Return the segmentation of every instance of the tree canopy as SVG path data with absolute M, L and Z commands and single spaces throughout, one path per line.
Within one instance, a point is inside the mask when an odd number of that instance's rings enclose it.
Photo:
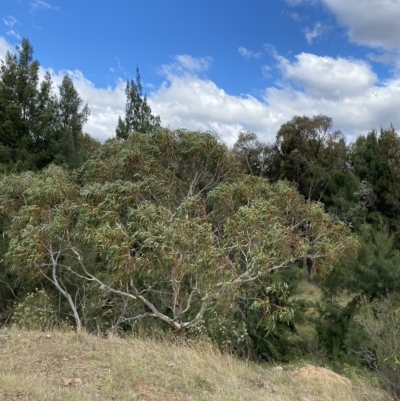
M 126 96 L 126 101 L 125 116 L 123 120 L 120 116 L 118 119 L 118 124 L 116 130 L 116 137 L 122 139 L 127 139 L 130 134 L 136 132 L 148 133 L 152 132 L 160 126 L 161 121 L 159 116 L 154 116 L 151 111 L 151 109 L 147 102 L 147 98 L 146 94 L 143 94 L 143 89 L 139 70 L 137 67 L 136 72 L 136 81 L 132 80 L 133 79 L 127 81 L 125 92 Z
M 262 286 L 267 276 L 278 269 L 294 266 L 296 260 L 305 256 L 317 260 L 322 271 L 331 269 L 341 256 L 356 249 L 356 242 L 345 224 L 325 213 L 321 205 L 304 201 L 295 188 L 282 182 L 272 185 L 261 178 L 253 178 L 241 175 L 232 163 L 229 151 L 211 134 L 162 130 L 150 135 L 139 133 L 133 134 L 124 142 L 109 142 L 99 154 L 81 169 L 81 185 L 75 176 L 58 167 L 50 167 L 37 174 L 27 173 L 6 177 L 1 184 L 1 213 L 13 216 L 7 233 L 11 241 L 7 257 L 11 264 L 27 274 L 38 275 L 50 281 L 69 302 L 77 327 L 81 327 L 82 318 L 76 300 L 78 296 L 77 290 L 67 289 L 67 282 L 75 281 L 78 288 L 90 283 L 135 305 L 121 312 L 120 321 L 152 315 L 180 332 L 192 325 L 220 298 L 245 297 L 242 287 Z M 269 308 L 268 291 L 263 298 L 253 302 L 253 307 Z M 96 255 L 100 255 L 103 274 L 94 266 Z M 288 311 L 279 310 L 278 320 L 283 319 Z M 312 228 L 308 236 L 303 234 L 307 224 Z M 191 151 L 197 158 L 190 157 Z
M 52 162 L 59 164 L 66 164 L 71 167 L 78 167 L 86 158 L 88 149 L 83 146 L 83 142 L 88 142 L 87 134 L 83 133 L 83 126 L 87 121 L 90 111 L 87 105 L 83 106 L 83 102 L 75 88 L 70 77 L 65 76 L 59 88 L 59 96 L 55 93 L 50 74 L 46 73 L 42 81 L 39 72 L 40 62 L 33 59 L 33 47 L 27 39 L 23 39 L 21 45 L 15 53 L 8 52 L 0 67 L 0 151 L 1 163 L 21 171 L 29 169 L 33 170 L 42 168 Z M 89 139 L 94 147 L 98 147 L 99 143 L 93 139 Z

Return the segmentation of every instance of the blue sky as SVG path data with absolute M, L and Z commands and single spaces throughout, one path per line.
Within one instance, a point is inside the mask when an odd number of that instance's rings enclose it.
M 135 76 L 135 67 L 139 66 L 143 82 L 153 111 L 161 116 L 163 125 L 175 128 L 216 131 L 229 145 L 233 144 L 239 131 L 252 130 L 265 142 L 272 142 L 280 125 L 297 115 L 325 114 L 333 118 L 336 128 L 342 130 L 349 141 L 374 128 L 386 127 L 392 123 L 400 128 L 400 76 L 399 72 L 400 28 L 400 0 L 370 0 L 366 1 L 332 0 L 254 0 L 225 2 L 217 0 L 118 0 L 110 1 L 68 0 L 7 0 L 0 8 L 0 59 L 26 36 L 35 49 L 34 56 L 40 61 L 43 73 L 49 69 L 57 86 L 65 73 L 69 74 L 81 96 L 93 111 L 84 130 L 102 141 L 114 135 L 118 115 L 123 114 L 125 102 L 124 87 L 126 79 Z

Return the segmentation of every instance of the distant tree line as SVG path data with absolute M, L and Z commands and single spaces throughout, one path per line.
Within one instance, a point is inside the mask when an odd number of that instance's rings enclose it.
M 88 106 L 84 105 L 76 90 L 70 77 L 65 75 L 56 95 L 51 77 L 48 72 L 40 80 L 40 63 L 33 58 L 33 49 L 28 39 L 23 39 L 21 44 L 16 53 L 8 52 L 0 66 L 0 161 L 3 168 L 14 169 L 18 171 L 41 169 L 51 163 L 67 165 L 72 168 L 78 167 L 86 158 L 87 153 L 98 147 L 99 143 L 88 135 L 83 132 L 83 126 L 87 121 L 90 111 Z

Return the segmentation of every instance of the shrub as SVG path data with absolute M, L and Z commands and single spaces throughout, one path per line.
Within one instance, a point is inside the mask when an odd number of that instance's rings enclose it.
M 392 295 L 376 299 L 369 303 L 367 298 L 364 298 L 362 307 L 359 314 L 355 319 L 363 325 L 375 349 L 365 350 L 365 357 L 370 359 L 372 354 L 376 359 L 370 367 L 374 367 L 379 375 L 395 397 L 400 398 L 400 301 Z
M 48 330 L 53 328 L 57 323 L 57 318 L 50 298 L 43 289 L 41 290 L 36 289 L 34 293 L 29 293 L 23 301 L 14 307 L 13 322 L 18 328 L 22 329 L 22 328 L 30 330 Z

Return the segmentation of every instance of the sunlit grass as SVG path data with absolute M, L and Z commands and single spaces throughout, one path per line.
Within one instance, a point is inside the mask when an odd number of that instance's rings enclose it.
M 267 401 L 326 400 L 344 401 L 363 400 L 367 401 L 390 400 L 387 394 L 372 387 L 359 379 L 351 383 L 325 377 L 323 372 L 314 371 L 310 378 L 308 372 L 301 374 L 266 365 L 260 365 L 239 360 L 229 355 L 223 355 L 211 345 L 206 343 L 195 343 L 179 347 L 168 341 L 132 338 L 123 339 L 115 337 L 105 338 L 88 335 L 77 335 L 72 332 L 33 332 L 13 330 L 0 336 L 0 400 L 82 401 L 93 400 L 218 400 Z

